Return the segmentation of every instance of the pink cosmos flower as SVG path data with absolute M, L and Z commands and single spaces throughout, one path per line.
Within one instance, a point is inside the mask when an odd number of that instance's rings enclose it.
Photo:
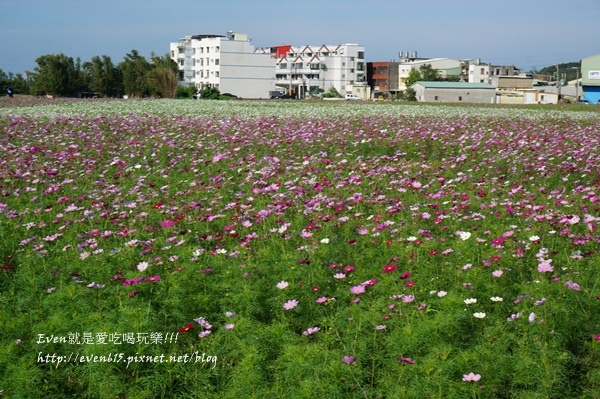
M 311 327 L 313 328 L 308 328 L 307 330 L 302 333 L 306 336 L 311 335 L 321 330 L 320 329 L 319 327 Z
M 493 276 L 498 278 L 502 276 L 503 275 L 503 271 L 501 270 L 496 270 L 492 272 L 492 274 Z
M 160 223 L 162 227 L 170 227 L 174 225 L 174 222 L 170 220 L 165 220 Z
M 537 269 L 539 273 L 553 272 L 554 270 L 551 264 L 549 264 L 553 261 L 550 259 L 549 260 L 545 260 L 543 261 L 539 264 Z
M 352 287 L 350 290 L 352 294 L 358 295 L 365 292 L 365 287 L 362 285 L 359 285 Z
M 290 310 L 294 308 L 298 305 L 298 301 L 294 299 L 295 300 L 288 300 L 283 306 L 284 310 Z
M 476 382 L 480 380 L 481 379 L 481 375 L 479 374 L 475 374 L 472 372 L 471 372 L 468 374 L 463 375 L 463 379 L 461 380 L 468 382 Z

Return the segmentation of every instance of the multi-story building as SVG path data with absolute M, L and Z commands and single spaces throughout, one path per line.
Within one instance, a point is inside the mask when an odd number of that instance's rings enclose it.
M 583 90 L 583 99 L 593 104 L 600 104 L 600 54 L 581 59 L 581 82 Z
M 367 63 L 367 75 L 368 83 L 372 90 L 373 95 L 376 97 L 384 96 L 385 97 L 398 92 L 399 76 L 398 77 L 399 62 L 392 61 L 390 62 L 371 62 Z
M 479 59 L 474 62 L 469 64 L 469 76 L 468 81 L 471 83 L 493 83 L 498 80 L 497 78 L 501 76 L 514 76 L 517 69 L 513 66 L 500 66 L 481 63 Z
M 326 92 L 333 88 L 342 95 L 353 93 L 365 93 L 369 92 L 362 89 L 367 87 L 366 76 L 366 63 L 364 57 L 364 47 L 357 44 L 341 44 L 339 45 L 326 45 L 294 47 L 290 45 L 283 45 L 270 47 L 270 53 L 276 64 L 275 77 L 277 86 L 281 92 L 286 92 L 293 97 L 300 98 L 305 97 L 307 93 Z
M 196 35 L 188 36 L 170 44 L 170 56 L 178 64 L 180 83 L 186 85 L 192 85 L 200 90 L 206 87 L 215 87 L 222 93 L 230 93 L 243 98 L 267 98 L 275 89 L 275 61 L 268 52 L 258 50 L 251 44 L 246 34 L 229 32 L 226 36 L 220 35 Z

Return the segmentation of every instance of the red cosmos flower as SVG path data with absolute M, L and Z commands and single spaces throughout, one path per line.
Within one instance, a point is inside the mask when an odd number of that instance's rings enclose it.
M 493 262 L 496 262 L 501 260 L 501 257 L 499 256 L 493 256 L 489 259 Z
M 413 280 L 406 282 L 405 285 L 407 287 L 411 287 L 415 285 L 416 284 L 415 281 L 411 281 Z
M 5 270 L 14 269 L 14 268 L 11 262 L 9 262 L 2 266 L 1 270 Z
M 400 277 L 400 279 L 405 279 L 409 278 L 411 274 L 410 271 L 405 271 Z
M 388 273 L 393 272 L 397 270 L 397 265 L 395 264 L 388 264 L 384 266 L 382 270 L 382 273 Z
M 185 333 L 191 330 L 194 326 L 194 324 L 190 323 L 189 323 L 182 327 L 177 331 L 180 333 Z

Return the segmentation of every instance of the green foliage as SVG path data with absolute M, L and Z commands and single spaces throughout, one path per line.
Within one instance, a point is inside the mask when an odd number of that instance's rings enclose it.
M 15 107 L 0 118 L 0 130 L 10 141 L 2 167 L 3 196 L 0 217 L 0 387 L 6 397 L 107 398 L 545 398 L 597 398 L 600 391 L 599 299 L 598 238 L 596 231 L 598 150 L 583 144 L 598 131 L 597 113 L 527 113 L 527 108 L 454 108 L 391 103 L 348 105 L 343 102 L 270 103 L 251 101 L 193 103 L 189 101 L 137 101 L 75 102 L 64 105 L 29 107 L 22 116 Z M 96 333 L 114 334 L 161 333 L 162 343 L 108 341 L 98 344 Z M 91 333 L 95 343 L 44 341 L 39 335 L 69 337 Z M 39 353 L 75 357 L 71 362 L 46 363 Z M 553 273 L 542 273 L 537 268 L 541 257 L 552 257 Z M 182 356 L 181 361 L 149 361 L 163 356 Z M 481 376 L 481 381 L 462 381 L 470 371 Z M 209 335 L 198 337 L 208 329 L 197 320 L 201 316 L 211 325 Z M 286 311 L 283 304 L 294 298 L 299 305 Z M 356 286 L 367 287 L 360 295 L 350 292 Z M 567 288 L 571 279 L 582 287 Z
M 190 99 L 192 98 L 194 93 L 196 93 L 196 88 L 192 85 L 185 86 L 179 85 L 178 84 L 177 89 L 176 98 L 186 99 Z
M 581 68 L 581 62 L 570 62 L 558 64 L 559 71 L 561 75 L 561 80 L 564 73 L 567 81 L 575 80 L 578 76 L 581 77 L 581 71 L 578 72 L 576 68 Z M 556 77 L 557 70 L 556 65 L 550 65 L 552 66 L 547 66 L 539 70 L 533 69 L 532 73 L 543 75 L 547 75 Z
M 81 87 L 81 80 L 79 74 L 80 70 L 76 67 L 74 59 L 63 54 L 48 54 L 40 57 L 35 60 L 38 65 L 35 69 L 34 79 L 34 83 L 32 87 L 32 94 L 37 95 L 72 96 L 76 96 Z
M 137 50 L 133 50 L 126 55 L 124 59 L 119 65 L 123 79 L 123 89 L 126 94 L 131 97 L 146 97 L 152 95 L 153 89 L 147 78 L 148 74 L 152 68 L 150 63 L 145 58 L 139 54 Z
M 201 97 L 199 97 L 203 100 L 216 100 L 220 99 L 220 91 L 216 88 L 208 86 L 206 86 L 200 91 Z
M 7 90 L 8 86 L 11 86 L 14 94 L 29 94 L 30 88 L 30 82 L 25 79 L 21 74 L 14 74 L 10 72 L 5 72 L 0 69 L 0 96 L 4 96 L 7 95 Z
M 177 74 L 171 69 L 163 67 L 156 67 L 148 72 L 148 80 L 157 95 L 162 98 L 176 98 L 178 82 Z
M 84 78 L 90 91 L 99 93 L 100 97 L 119 97 L 122 95 L 121 80 L 121 74 L 119 68 L 116 67 L 109 56 L 103 55 L 102 57 L 98 56 L 92 57 L 91 61 L 83 64 L 83 70 Z
M 323 94 L 323 98 L 342 98 L 342 96 L 337 90 L 335 87 L 331 86 L 328 91 Z

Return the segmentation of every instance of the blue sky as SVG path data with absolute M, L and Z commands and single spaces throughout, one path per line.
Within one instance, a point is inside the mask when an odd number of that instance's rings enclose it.
M 116 65 L 132 48 L 148 58 L 152 52 L 162 56 L 168 52 L 170 43 L 190 34 L 224 34 L 229 30 L 248 34 L 255 46 L 264 47 L 281 44 L 306 45 L 357 43 L 364 45 L 366 61 L 386 61 L 397 59 L 400 51 L 415 51 L 422 57 L 446 57 L 458 59 L 480 58 L 483 62 L 514 65 L 524 70 L 573 61 L 600 53 L 599 29 L 600 13 L 600 0 L 500 0 L 496 1 L 468 0 L 398 0 L 394 1 L 310 0 L 119 0 L 0 0 L 0 51 L 0 69 L 6 72 L 20 73 L 36 68 L 35 59 L 41 55 L 62 53 L 85 62 L 97 55 L 108 55 Z

